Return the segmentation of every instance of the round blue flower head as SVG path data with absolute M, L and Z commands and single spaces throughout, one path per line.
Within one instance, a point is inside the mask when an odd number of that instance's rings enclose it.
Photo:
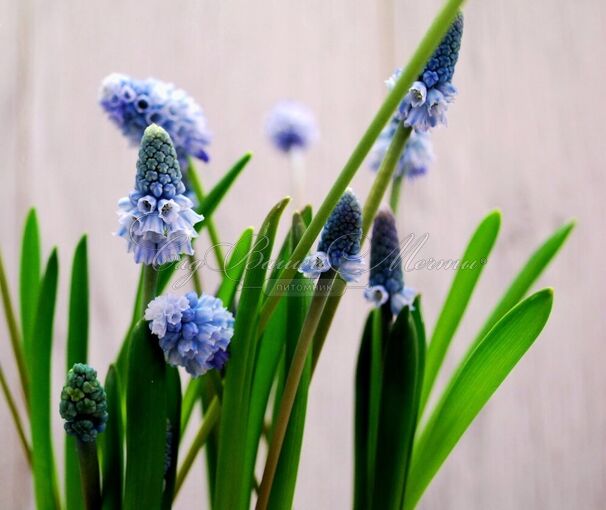
M 363 259 L 360 254 L 362 230 L 362 212 L 360 204 L 352 190 L 348 189 L 342 196 L 329 217 L 323 229 L 318 247 L 318 251 L 305 258 L 298 270 L 309 278 L 316 278 L 322 273 L 332 268 L 338 271 L 342 278 L 346 281 L 356 281 L 363 271 Z
M 369 286 L 365 291 L 365 298 L 378 307 L 388 302 L 393 314 L 397 315 L 404 306 L 412 306 L 416 293 L 411 289 L 404 286 L 402 263 L 400 255 L 400 245 L 398 237 L 395 218 L 391 212 L 384 210 L 378 213 L 374 220 L 371 244 L 371 253 Z
M 394 173 L 394 178 L 404 176 L 408 178 L 414 178 L 420 176 L 425 175 L 434 157 L 431 141 L 428 133 L 418 132 L 413 130 L 410 135 L 396 165 Z M 397 126 L 400 121 L 397 117 L 393 117 L 378 138 L 374 145 L 370 155 L 370 166 L 372 170 L 378 170 L 386 154 L 395 133 Z
M 112 122 L 117 125 L 134 146 L 138 144 L 146 127 L 152 124 L 160 125 L 169 133 L 173 141 L 181 168 L 187 169 L 187 156 L 194 157 L 206 162 L 209 158 L 206 149 L 211 139 L 205 116 L 200 106 L 184 91 L 177 88 L 172 84 L 151 78 L 144 80 L 137 80 L 122 74 L 115 73 L 106 77 L 102 82 L 99 102 Z
M 198 236 L 194 226 L 204 218 L 195 212 L 191 200 L 184 195 L 185 188 L 181 179 L 181 173 L 173 144 L 167 132 L 159 126 L 153 124 L 146 128 L 140 146 L 135 185 L 135 190 L 118 202 L 119 209 L 118 213 L 120 226 L 117 235 L 126 239 L 128 250 L 134 254 L 135 262 L 150 265 L 159 265 L 178 260 L 181 254 L 193 255 L 191 240 Z
M 95 440 L 98 433 L 103 432 L 108 418 L 106 396 L 105 392 L 98 380 L 96 371 L 88 365 L 76 363 L 69 371 L 67 375 L 67 381 L 61 393 L 61 399 L 59 408 L 61 417 L 65 420 L 64 428 L 67 433 L 74 436 L 82 442 L 90 442 Z
M 145 312 L 145 319 L 149 321 L 152 333 L 158 337 L 160 346 L 164 352 L 166 362 L 171 365 L 184 367 L 191 376 L 199 376 L 212 369 L 221 370 L 228 358 L 227 349 L 233 335 L 234 317 L 223 305 L 221 300 L 209 295 L 198 296 L 192 292 L 182 296 L 168 294 L 160 296 L 150 302 Z
M 315 120 L 313 115 L 309 109 L 300 103 L 293 101 L 281 101 L 273 108 L 268 117 L 266 127 L 268 135 L 275 148 L 282 152 L 287 153 L 295 149 L 303 150 L 307 149 L 311 143 L 317 139 L 318 133 Z
M 428 62 L 424 70 L 413 85 L 399 107 L 399 113 L 405 125 L 419 131 L 426 131 L 438 125 L 447 123 L 446 112 L 449 104 L 454 101 L 456 89 L 451 83 L 460 48 L 463 29 L 463 14 L 459 13 L 442 41 Z M 399 69 L 387 82 L 388 87 L 394 84 L 400 73 Z

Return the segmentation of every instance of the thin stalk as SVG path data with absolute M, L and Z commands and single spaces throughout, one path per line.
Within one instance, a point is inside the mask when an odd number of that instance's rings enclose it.
M 9 289 L 3 262 L 1 254 L 0 255 L 0 291 L 2 295 L 2 300 L 12 348 L 14 356 L 16 361 L 23 394 L 26 405 L 27 411 L 29 411 L 29 384 L 28 377 L 23 350 L 20 331 L 18 327 Z
M 393 174 L 403 149 L 411 133 L 411 128 L 406 127 L 400 122 L 378 171 L 377 175 L 370 190 L 363 208 L 363 242 L 368 233 L 381 202 L 389 185 L 393 180 Z
M 322 275 L 319 280 L 296 346 L 283 390 L 277 417 L 273 431 L 255 510 L 266 510 L 268 505 L 272 486 L 290 417 L 309 350 L 325 304 L 337 272 L 332 269 Z
M 303 151 L 296 149 L 294 149 L 289 152 L 289 156 L 291 169 L 291 194 L 295 210 L 299 210 L 304 207 L 305 195 L 305 164 Z
M 327 299 L 322 315 L 314 336 L 312 359 L 312 378 L 322 349 L 336 311 L 336 309 L 345 290 L 347 284 L 342 278 L 336 278 L 334 282 L 331 294 Z
M 197 433 L 189 450 L 178 472 L 175 487 L 173 499 L 175 499 L 198 453 L 205 443 L 213 429 L 219 420 L 221 407 L 219 400 L 216 396 L 211 403 L 201 426 Z
M 189 268 L 192 279 L 194 290 L 200 296 L 203 292 L 202 282 L 198 271 L 197 266 L 196 260 L 194 255 L 190 255 L 188 256 L 190 263 Z
M 151 265 L 144 265 L 142 269 L 143 273 L 142 276 L 142 296 L 141 303 L 144 311 L 148 304 L 156 297 L 158 274 L 157 270 Z
M 76 439 L 76 446 L 79 458 L 82 489 L 86 510 L 100 510 L 102 501 L 101 498 L 99 466 L 96 441 L 84 442 Z
M 8 406 L 12 416 L 21 443 L 27 460 L 30 467 L 32 466 L 32 453 L 24 431 L 23 425 L 16 406 L 15 401 L 7 384 L 4 373 L 0 366 L 0 384 L 7 401 Z
M 393 213 L 396 215 L 399 204 L 401 193 L 402 188 L 404 184 L 404 175 L 397 175 L 392 179 L 390 196 L 389 203 Z
M 448 30 L 464 0 L 448 0 L 433 21 L 408 64 L 403 70 L 399 78 L 379 109 L 312 220 L 279 277 L 285 283 L 290 282 L 296 273 L 299 264 L 307 254 L 333 209 L 351 181 L 383 128 L 391 117 L 394 111 L 406 94 L 413 82 L 418 76 Z M 278 292 L 268 297 L 260 313 L 259 332 L 263 331 L 271 315 L 275 309 L 281 297 Z

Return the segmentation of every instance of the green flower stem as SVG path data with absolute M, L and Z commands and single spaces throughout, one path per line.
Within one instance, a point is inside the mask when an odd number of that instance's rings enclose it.
M 327 195 L 291 256 L 285 268 L 278 278 L 285 283 L 291 281 L 295 274 L 299 264 L 307 254 L 339 199 L 355 175 L 359 167 L 367 155 L 375 141 L 414 81 L 419 75 L 448 30 L 465 0 L 447 0 L 443 7 L 434 20 L 417 48 L 408 64 L 403 70 L 398 80 L 384 101 Z M 268 297 L 260 313 L 259 332 L 263 331 L 281 296 L 277 293 Z
M 143 313 L 148 305 L 156 296 L 158 276 L 157 270 L 151 265 L 142 265 L 142 297 L 141 302 Z
M 207 411 L 202 424 L 196 435 L 190 448 L 178 472 L 175 487 L 173 499 L 175 499 L 197 455 L 219 420 L 221 407 L 219 400 L 216 396 L 211 403 Z
M 399 123 L 396 131 L 370 190 L 363 208 L 363 243 L 370 230 L 372 223 L 382 201 L 389 184 L 393 182 L 393 174 L 397 163 L 411 132 L 411 128 L 404 127 L 403 123 Z
M 198 295 L 201 295 L 203 291 L 202 282 L 199 273 L 197 269 L 197 263 L 196 259 L 194 255 L 190 255 L 188 256 L 190 263 L 189 268 L 192 279 L 193 286 L 195 291 Z
M 29 389 L 28 376 L 23 351 L 22 342 L 13 307 L 3 262 L 1 254 L 0 255 L 0 291 L 2 295 L 2 299 L 13 352 L 17 364 L 22 390 L 26 404 L 27 411 L 29 409 Z
M 337 273 L 331 268 L 320 277 L 296 346 L 283 390 L 281 401 L 271 439 L 256 506 L 256 510 L 267 510 L 272 486 L 293 406 L 309 350 L 312 344 L 315 332 L 328 296 L 331 292 L 332 286 Z
M 30 467 L 32 466 L 32 455 L 31 448 L 28 443 L 24 430 L 23 425 L 16 406 L 15 401 L 7 384 L 4 373 L 0 365 L 0 383 L 15 425 L 27 460 Z
M 404 185 L 404 175 L 398 175 L 400 176 L 395 176 L 392 180 L 390 196 L 389 202 L 393 213 L 396 216 L 403 185 Z
M 76 446 L 79 458 L 82 489 L 86 510 L 97 510 L 101 508 L 101 494 L 100 485 L 99 466 L 96 441 L 84 442 L 76 439 Z
M 218 267 L 222 273 L 224 269 L 224 255 L 221 246 L 221 242 L 219 237 L 217 228 L 211 215 L 202 220 L 207 228 L 212 247 Z M 199 203 L 201 203 L 205 195 L 202 183 L 196 171 L 192 161 L 190 158 L 188 172 L 187 176 L 193 191 Z
M 366 239 L 371 225 L 390 182 L 394 181 L 392 177 L 400 154 L 412 130 L 400 124 L 398 127 L 386 154 L 381 164 L 363 208 L 363 223 L 362 246 Z M 314 348 L 312 362 L 312 376 L 318 361 L 321 350 L 327 336 L 344 290 L 345 284 L 342 280 L 337 279 L 334 290 L 327 301 L 314 337 Z M 335 287 L 340 284 L 344 289 Z

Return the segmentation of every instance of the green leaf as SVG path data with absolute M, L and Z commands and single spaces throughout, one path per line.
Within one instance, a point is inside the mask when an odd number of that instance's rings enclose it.
M 56 249 L 52 249 L 41 284 L 31 347 L 33 355 L 29 357 L 29 364 L 31 399 L 31 417 L 34 485 L 37 509 L 42 510 L 60 508 L 51 431 L 51 361 L 54 315 L 57 291 L 58 269 L 58 258 Z
M 150 510 L 161 508 L 165 456 L 167 407 L 167 369 L 163 354 L 156 338 L 152 336 L 147 323 L 142 320 L 136 326 L 131 337 L 128 358 L 128 365 L 126 391 L 126 443 L 127 459 L 124 492 L 124 508 L 143 508 Z
M 491 329 L 469 357 L 463 362 L 454 375 L 439 401 L 426 426 L 415 443 L 404 508 L 408 510 L 414 508 L 432 479 L 461 437 L 482 408 L 533 343 L 547 322 L 553 302 L 553 293 L 551 289 L 544 289 L 526 299 L 512 309 Z
M 424 409 L 452 339 L 462 318 L 476 285 L 496 240 L 501 222 L 501 214 L 497 211 L 493 211 L 484 218 L 474 233 L 458 265 L 455 277 L 438 319 L 428 348 L 425 371 L 425 378 L 422 391 L 420 410 L 420 416 Z
M 226 173 L 222 178 L 205 196 L 197 209 L 200 214 L 210 217 L 212 215 L 240 174 L 250 161 L 252 154 L 247 153 L 234 164 Z M 198 231 L 204 226 L 204 222 L 195 225 Z
M 368 478 L 368 439 L 369 431 L 371 359 L 373 336 L 373 319 L 374 315 L 371 311 L 366 321 L 358 354 L 355 381 L 355 420 L 354 443 L 354 510 L 367 510 L 368 492 L 369 485 Z
M 570 222 L 560 228 L 533 253 L 496 306 L 471 345 L 468 354 L 470 354 L 493 326 L 514 306 L 523 298 L 561 248 L 564 243 L 575 226 L 575 222 Z
M 165 474 L 165 482 L 162 508 L 166 510 L 171 510 L 175 489 L 175 484 L 177 471 L 180 436 L 181 406 L 181 386 L 179 374 L 177 368 L 168 366 L 167 371 L 167 444 L 166 451 L 169 455 L 170 463 L 167 464 L 168 468 Z
M 69 305 L 66 367 L 68 371 L 75 363 L 87 363 L 89 311 L 88 301 L 89 297 L 88 280 L 87 237 L 83 236 L 77 246 L 74 255 L 72 269 Z M 80 477 L 79 462 L 75 439 L 71 436 L 65 434 L 65 486 L 66 506 L 68 510 L 84 508 Z
M 103 477 L 102 506 L 103 510 L 121 509 L 122 499 L 123 473 L 124 460 L 123 455 L 123 422 L 119 373 L 113 363 L 109 368 L 105 381 L 105 389 L 107 400 L 109 417 L 106 429 L 100 436 L 100 445 L 102 453 L 102 473 Z
M 36 210 L 31 208 L 26 219 L 23 233 L 20 266 L 20 299 L 21 325 L 25 352 L 29 359 L 31 340 L 36 318 L 35 316 L 41 280 L 41 247 L 39 226 L 37 217 Z
M 371 508 L 378 510 L 400 510 L 402 503 L 403 493 L 406 482 L 416 427 L 424 365 L 425 345 L 416 334 L 414 320 L 406 306 L 398 316 L 389 336 L 385 350 L 385 359 L 381 389 L 380 415 L 373 490 L 371 500 Z
M 206 218 L 210 218 L 250 160 L 252 156 L 251 154 L 246 154 L 232 166 L 217 184 L 206 194 L 196 210 Z M 157 291 L 159 295 L 163 292 L 175 271 L 181 262 L 176 262 L 162 267 L 158 274 Z M 202 221 L 195 225 L 196 232 L 200 232 L 207 225 L 207 221 Z
M 244 467 L 245 447 L 253 369 L 256 353 L 257 334 L 256 329 L 257 317 L 266 271 L 266 265 L 270 258 L 279 219 L 289 200 L 284 198 L 271 210 L 260 229 L 257 238 L 249 255 L 235 323 L 234 337 L 231 342 L 230 361 L 226 369 L 220 430 L 219 451 L 215 492 L 215 510 L 238 510 L 246 508 L 250 497 L 251 480 L 244 478 Z
M 413 320 L 415 324 L 415 330 L 420 344 L 426 347 L 426 336 L 424 319 L 423 319 L 421 295 L 417 295 L 413 303 L 413 307 L 411 313 Z
M 231 251 L 229 258 L 225 267 L 223 278 L 217 292 L 217 297 L 222 300 L 225 307 L 231 308 L 233 304 L 237 289 L 241 281 L 246 265 L 252 241 L 254 230 L 250 227 L 243 232 Z
M 268 508 L 278 510 L 292 508 L 295 490 L 306 416 L 308 389 L 311 377 L 311 352 L 309 352 L 295 399 L 279 459 L 276 475 L 272 486 Z M 285 301 L 287 305 L 287 331 L 285 349 L 284 373 L 286 377 L 295 351 L 300 332 L 304 322 L 311 299 L 308 294 L 304 293 L 291 296 Z M 303 218 L 299 213 L 294 213 L 290 235 L 292 247 L 297 245 L 306 228 Z M 293 280 L 294 284 L 301 283 L 305 286 L 307 280 L 303 275 L 297 274 Z

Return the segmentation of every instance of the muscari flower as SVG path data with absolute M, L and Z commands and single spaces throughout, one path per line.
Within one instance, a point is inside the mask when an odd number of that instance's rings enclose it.
M 137 80 L 123 74 L 113 73 L 104 79 L 101 86 L 99 102 L 111 120 L 134 145 L 138 145 L 146 128 L 152 124 L 157 124 L 168 132 L 173 141 L 181 168 L 186 170 L 188 156 L 194 157 L 206 162 L 209 158 L 207 148 L 211 140 L 205 116 L 200 106 L 183 90 L 176 88 L 173 84 L 150 78 L 143 80 Z
M 360 254 L 362 230 L 362 213 L 360 204 L 352 190 L 348 189 L 342 196 L 332 212 L 323 229 L 317 251 L 304 259 L 298 270 L 307 277 L 314 279 L 331 268 L 339 272 L 342 278 L 347 282 L 356 281 L 363 270 L 363 259 Z
M 378 213 L 374 220 L 371 244 L 371 255 L 369 285 L 364 294 L 366 299 L 378 307 L 388 302 L 393 314 L 397 315 L 404 306 L 412 306 L 416 294 L 414 290 L 404 286 L 402 264 L 400 253 L 400 248 L 395 219 L 391 212 L 384 210 Z
M 183 296 L 163 295 L 150 302 L 145 312 L 145 319 L 149 321 L 150 331 L 159 338 L 159 343 L 164 352 L 166 362 L 171 365 L 184 367 L 190 375 L 199 376 L 212 369 L 221 370 L 228 358 L 227 349 L 233 335 L 234 317 L 223 305 L 221 300 L 209 295 L 198 296 L 192 292 Z
M 193 255 L 191 240 L 197 236 L 194 225 L 204 219 L 193 210 L 191 200 L 184 195 L 185 188 L 182 182 L 182 176 L 173 144 L 167 132 L 157 125 L 152 125 L 145 129 L 139 151 L 135 184 L 135 190 L 118 202 L 120 228 L 116 234 L 127 240 L 128 252 L 133 252 L 136 263 L 159 265 L 178 260 L 181 254 Z
M 266 127 L 267 133 L 275 148 L 282 152 L 287 153 L 293 150 L 304 150 L 308 148 L 310 144 L 316 140 L 318 136 L 317 126 L 313 115 L 309 109 L 300 103 L 293 101 L 288 100 L 277 103 L 268 115 Z
M 439 124 L 447 124 L 446 113 L 449 103 L 453 102 L 456 94 L 456 89 L 451 83 L 458 57 L 463 30 L 463 14 L 459 13 L 442 41 L 430 59 L 422 73 L 406 95 L 399 108 L 399 115 L 406 126 L 411 127 L 418 131 L 427 131 Z M 388 87 L 392 87 L 400 73 L 398 69 L 395 74 L 386 82 Z
M 90 442 L 95 440 L 98 433 L 103 432 L 108 418 L 106 396 L 105 392 L 98 380 L 96 371 L 88 365 L 77 363 L 69 370 L 66 383 L 61 393 L 61 399 L 59 408 L 61 417 L 65 420 L 64 428 L 67 433 L 76 437 L 83 442 Z
M 431 141 L 428 133 L 418 132 L 413 130 L 410 135 L 396 165 L 394 173 L 394 178 L 404 176 L 410 178 L 414 178 L 426 174 L 428 168 L 434 157 Z M 400 120 L 395 115 L 379 136 L 373 147 L 370 157 L 370 167 L 374 170 L 378 170 L 386 154 Z

